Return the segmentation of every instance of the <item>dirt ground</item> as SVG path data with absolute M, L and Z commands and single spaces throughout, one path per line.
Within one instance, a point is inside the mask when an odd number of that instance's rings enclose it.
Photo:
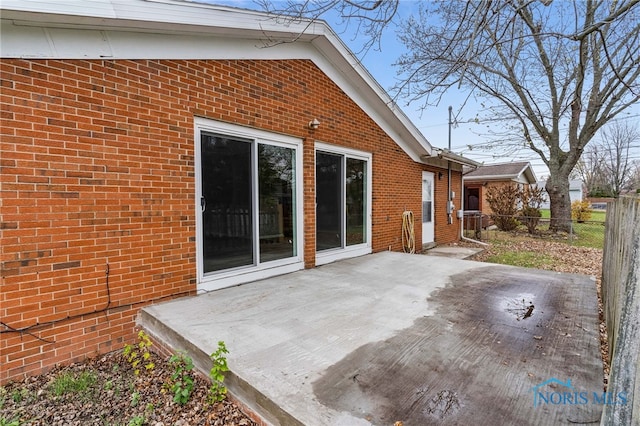
M 0 388 L 0 425 L 61 425 L 70 426 L 74 425 L 173 426 L 216 425 L 247 426 L 256 424 L 234 404 L 228 401 L 211 405 L 206 402 L 209 384 L 203 377 L 196 376 L 193 390 L 188 403 L 181 405 L 172 401 L 173 395 L 166 385 L 175 369 L 159 356 L 154 356 L 155 369 L 148 373 L 143 372 L 135 376 L 131 367 L 118 351 L 102 357 L 64 367 L 59 367 L 44 375 L 28 378 L 20 382 L 14 382 Z M 69 382 L 63 383 L 62 377 L 74 377 L 77 383 L 85 383 L 86 387 L 74 386 Z M 67 390 L 60 395 L 61 389 Z

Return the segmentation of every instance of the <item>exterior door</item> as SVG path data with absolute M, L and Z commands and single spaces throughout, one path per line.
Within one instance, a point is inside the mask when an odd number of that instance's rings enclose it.
M 371 253 L 371 155 L 367 153 L 316 142 L 316 266 L 337 260 Z
M 303 251 L 303 230 L 302 187 L 299 183 L 302 175 L 302 143 L 299 139 L 196 117 L 195 153 L 196 157 L 196 208 L 199 213 L 196 220 L 196 260 L 198 275 L 198 291 L 210 291 L 304 268 Z
M 422 174 L 422 246 L 427 245 L 434 242 L 434 207 L 433 203 L 434 197 L 434 173 L 425 171 L 423 171 Z

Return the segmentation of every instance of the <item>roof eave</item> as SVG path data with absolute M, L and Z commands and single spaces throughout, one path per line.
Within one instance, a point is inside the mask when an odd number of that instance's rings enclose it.
M 265 47 L 274 44 L 307 42 L 314 46 L 323 57 L 356 88 L 364 103 L 360 105 L 383 129 L 414 161 L 420 162 L 423 155 L 433 155 L 433 147 L 329 26 L 326 22 L 320 20 L 283 23 L 273 15 L 262 12 L 211 5 L 170 0 L 145 0 L 140 2 L 113 0 L 99 0 L 83 2 L 82 7 L 24 2 L 19 0 L 2 0 L 2 19 L 8 19 L 21 26 L 36 26 L 60 28 L 104 30 L 183 35 L 204 35 L 263 40 Z M 212 13 L 219 15 L 220 19 L 209 19 Z M 175 8 L 175 13 L 168 13 L 167 7 Z
M 449 161 L 457 164 L 464 165 L 477 168 L 482 164 L 461 155 L 452 152 L 446 149 L 437 148 L 433 148 L 433 155 L 424 155 L 421 157 L 423 161 L 427 161 L 430 159 L 437 158 L 443 160 Z

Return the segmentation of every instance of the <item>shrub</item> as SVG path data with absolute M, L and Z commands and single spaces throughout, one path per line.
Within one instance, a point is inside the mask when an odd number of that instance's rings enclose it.
M 520 215 L 520 222 L 526 226 L 529 234 L 533 234 L 537 231 L 537 227 L 539 223 L 540 219 L 542 215 L 539 209 L 532 207 L 526 206 L 521 210 Z
M 591 218 L 591 206 L 589 202 L 585 200 L 581 201 L 574 201 L 571 206 L 572 218 L 579 223 L 585 222 Z
M 518 203 L 520 195 L 520 190 L 516 185 L 510 184 L 509 185 L 495 186 L 488 187 L 486 195 L 487 202 L 491 208 L 492 212 L 490 216 L 499 230 L 506 231 L 511 231 L 517 228 L 519 224 L 515 217 L 518 213 Z
M 526 187 L 521 190 L 519 195 L 522 207 L 520 211 L 520 222 L 526 226 L 529 233 L 533 234 L 537 231 L 537 227 L 542 215 L 540 209 L 540 207 L 545 200 L 544 189 L 535 187 Z

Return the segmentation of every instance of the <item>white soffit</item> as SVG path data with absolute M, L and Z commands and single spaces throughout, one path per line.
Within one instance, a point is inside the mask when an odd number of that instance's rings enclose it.
M 114 59 L 310 59 L 372 118 L 414 161 L 422 162 L 421 158 L 432 153 L 431 145 L 326 23 L 320 21 L 309 24 L 304 22 L 285 25 L 268 15 L 260 12 L 170 0 L 2 0 L 0 52 L 4 58 Z

